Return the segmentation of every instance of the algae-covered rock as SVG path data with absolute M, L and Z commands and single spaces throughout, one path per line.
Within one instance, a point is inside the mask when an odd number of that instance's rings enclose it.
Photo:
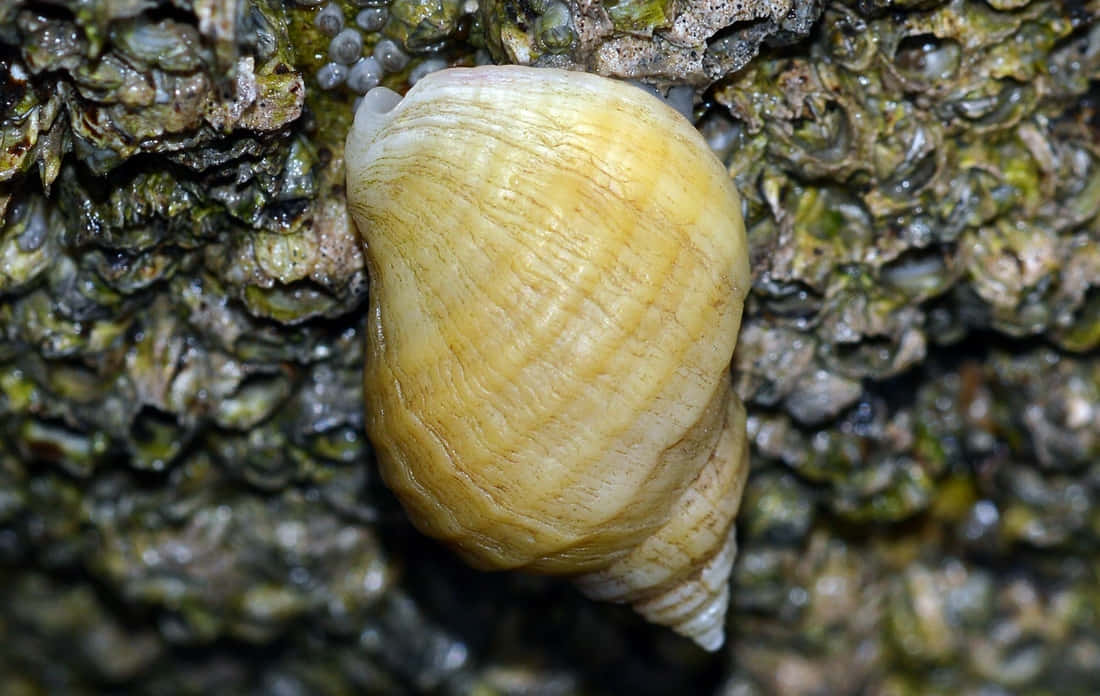
M 1100 685 L 1100 300 L 1100 4 L 1049 0 L 816 2 L 413 0 L 16 0 L 0 3 L 0 588 L 10 611 L 0 612 L 0 693 L 479 694 L 1097 694 Z M 366 272 L 343 198 L 343 142 L 356 98 L 375 83 L 402 90 L 433 69 L 495 61 L 590 70 L 648 85 L 693 119 L 742 192 L 754 277 L 731 379 L 748 406 L 753 470 L 742 507 L 726 647 L 713 657 L 621 608 L 590 603 L 555 579 L 475 572 L 413 530 L 376 476 L 363 430 L 361 371 Z

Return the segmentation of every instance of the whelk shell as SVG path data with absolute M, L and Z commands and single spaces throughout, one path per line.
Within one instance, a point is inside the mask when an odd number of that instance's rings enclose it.
M 592 598 L 629 603 L 646 618 L 691 637 L 709 651 L 723 644 L 729 575 L 736 548 L 733 525 L 748 467 L 743 407 L 732 390 L 728 371 L 750 276 L 738 195 L 724 169 L 688 121 L 637 87 L 596 76 L 559 70 L 492 66 L 427 74 L 404 98 L 383 87 L 368 91 L 356 115 L 346 148 L 349 208 L 366 243 L 371 284 L 365 389 L 368 429 L 383 476 L 420 530 L 444 541 L 476 567 L 568 575 Z

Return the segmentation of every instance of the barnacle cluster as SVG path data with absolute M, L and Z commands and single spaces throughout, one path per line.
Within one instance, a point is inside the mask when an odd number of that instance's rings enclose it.
M 0 612 L 0 693 L 363 693 L 1090 694 L 1100 691 L 1100 434 L 1100 116 L 1100 8 L 1094 0 L 869 0 L 858 2 L 399 0 L 365 3 L 342 0 L 15 0 L 0 3 L 0 587 L 11 611 Z M 362 426 L 362 322 L 367 275 L 344 205 L 342 144 L 356 96 L 377 82 L 402 90 L 427 70 L 494 61 L 581 68 L 670 88 L 730 170 L 743 197 L 754 274 L 732 375 L 747 405 L 753 468 L 741 512 L 726 650 L 713 659 L 622 610 L 587 602 L 551 579 L 476 574 L 412 532 L 374 476 Z M 350 29 L 360 38 L 355 52 L 332 43 Z
M 757 250 L 755 311 L 750 311 L 737 364 L 742 394 L 763 408 L 756 416 L 758 451 L 826 485 L 840 484 L 831 507 L 874 519 L 901 519 L 913 509 L 871 509 L 841 491 L 852 483 L 851 473 L 836 469 L 843 462 L 866 468 L 876 455 L 915 461 L 924 473 L 926 498 L 936 471 L 951 463 L 950 456 L 915 456 L 918 442 L 852 449 L 861 429 L 851 425 L 852 437 L 839 436 L 832 424 L 871 408 L 877 399 L 901 403 L 905 378 L 928 359 L 987 342 L 1039 337 L 1068 354 L 1086 354 L 1100 344 L 1095 306 L 1100 278 L 1096 217 L 1100 207 L 1100 173 L 1090 89 L 1100 70 L 1100 33 L 1081 17 L 1035 2 L 1006 14 L 983 4 L 957 1 L 900 17 L 862 18 L 845 8 L 829 8 L 820 37 L 805 55 L 759 60 L 713 91 L 723 113 L 711 112 L 704 127 L 728 154 L 731 169 L 749 201 L 748 225 Z M 896 478 L 898 487 L 911 485 L 914 473 Z

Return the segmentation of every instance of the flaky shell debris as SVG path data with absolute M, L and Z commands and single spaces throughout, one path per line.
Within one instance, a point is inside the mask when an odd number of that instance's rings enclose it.
M 475 567 L 568 575 L 592 598 L 629 603 L 650 621 L 669 626 L 712 651 L 723 644 L 729 575 L 735 552 L 734 522 L 748 468 L 743 407 L 732 390 L 728 371 L 750 276 L 739 199 L 727 173 L 689 122 L 658 99 L 631 85 L 583 73 L 509 66 L 443 70 L 426 76 L 403 97 L 383 87 L 368 91 L 356 114 L 346 147 L 348 206 L 365 241 L 371 282 L 365 388 L 368 428 L 383 476 L 421 531 L 443 540 Z

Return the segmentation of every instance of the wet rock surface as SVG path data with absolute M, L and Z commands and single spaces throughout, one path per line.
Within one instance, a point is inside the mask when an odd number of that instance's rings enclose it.
M 1100 290 L 1097 86 L 1100 75 L 1100 5 L 1036 0 L 818 3 L 613 2 L 172 0 L 18 1 L 0 4 L 0 586 L 10 610 L 0 614 L 0 693 L 513 694 L 1092 694 L 1100 690 Z M 647 83 L 694 119 L 742 191 L 755 277 L 732 375 L 748 406 L 753 469 L 742 510 L 727 648 L 712 657 L 619 607 L 592 604 L 555 579 L 477 573 L 413 531 L 375 476 L 362 428 L 361 321 L 367 283 L 357 238 L 344 209 L 342 143 L 356 96 L 375 82 L 402 89 L 430 70 L 495 61 L 582 68 Z

